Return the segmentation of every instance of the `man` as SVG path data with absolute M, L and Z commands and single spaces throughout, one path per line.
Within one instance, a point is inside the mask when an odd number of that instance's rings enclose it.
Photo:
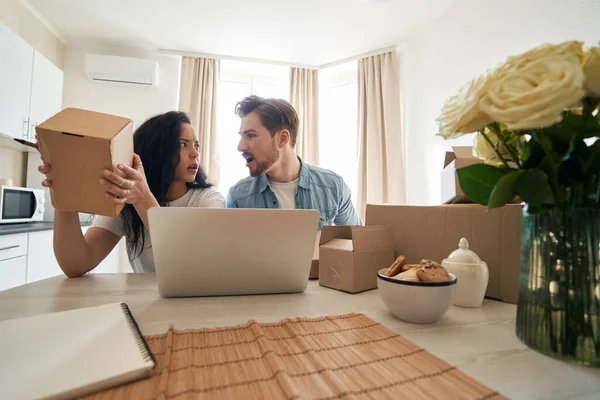
M 295 153 L 295 148 L 298 130 L 298 116 L 291 104 L 281 99 L 266 99 L 256 96 L 248 96 L 236 105 L 236 113 L 241 119 L 239 150 L 246 161 L 250 176 L 240 181 L 229 190 L 227 201 L 227 208 L 277 208 L 316 209 L 321 212 L 319 230 L 324 225 L 362 225 L 362 221 L 356 213 L 351 201 L 350 189 L 340 176 L 330 171 L 303 162 Z

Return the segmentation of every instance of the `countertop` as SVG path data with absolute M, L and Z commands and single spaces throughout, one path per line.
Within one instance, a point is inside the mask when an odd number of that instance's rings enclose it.
M 34 232 L 39 231 L 52 230 L 54 226 L 54 222 L 29 222 L 25 223 L 0 224 L 0 236 L 4 235 L 22 233 Z M 83 227 L 91 225 L 91 222 L 82 222 L 81 225 Z
M 274 322 L 287 317 L 312 317 L 350 313 L 362 313 L 446 361 L 487 386 L 512 399 L 597 399 L 600 392 L 600 369 L 579 366 L 550 358 L 531 350 L 520 342 L 515 334 L 516 306 L 486 299 L 480 308 L 464 308 L 452 306 L 439 322 L 427 325 L 409 324 L 394 318 L 384 305 L 376 289 L 353 295 L 322 287 L 315 281 L 310 281 L 306 293 L 296 294 L 217 297 L 176 298 L 168 299 L 160 297 L 155 274 L 90 274 L 74 279 L 59 276 L 0 292 L 0 321 L 9 319 L 124 301 L 130 308 L 144 335 L 164 333 L 172 323 L 176 329 L 226 326 L 244 323 L 251 319 L 261 322 Z

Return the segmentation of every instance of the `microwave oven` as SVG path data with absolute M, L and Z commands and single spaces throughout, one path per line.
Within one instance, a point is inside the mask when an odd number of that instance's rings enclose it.
M 9 186 L 0 186 L 0 223 L 20 223 L 27 222 L 42 221 L 44 216 L 45 191 L 41 189 L 37 189 Z

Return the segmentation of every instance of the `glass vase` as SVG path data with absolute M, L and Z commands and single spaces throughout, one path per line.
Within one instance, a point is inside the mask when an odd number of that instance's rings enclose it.
M 542 215 L 524 213 L 522 223 L 521 261 L 516 330 L 518 338 L 529 347 L 548 356 L 587 365 L 600 366 L 600 213 L 598 209 L 588 209 L 578 208 L 567 210 L 557 209 Z

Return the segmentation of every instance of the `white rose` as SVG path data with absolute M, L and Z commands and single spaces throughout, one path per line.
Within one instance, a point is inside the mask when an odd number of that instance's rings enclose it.
M 488 164 L 497 165 L 504 164 L 502 162 L 494 150 L 495 147 L 504 160 L 510 164 L 515 162 L 510 154 L 505 147 L 500 141 L 497 135 L 485 127 L 484 133 L 492 144 L 488 142 L 482 133 L 477 133 L 474 138 L 472 152 L 474 157 L 476 157 L 484 161 Z M 520 142 L 515 150 L 518 155 L 521 151 L 521 145 L 526 142 L 526 135 L 522 135 L 517 139 Z
M 585 54 L 583 62 L 583 68 L 585 75 L 586 79 L 585 86 L 588 94 L 594 96 L 600 97 L 600 47 L 593 47 Z
M 519 55 L 508 57 L 504 64 L 498 68 L 498 72 L 502 74 L 509 71 L 522 68 L 526 66 L 530 63 L 549 56 L 572 54 L 581 59 L 583 52 L 583 43 L 576 41 L 568 41 L 557 45 L 549 44 L 544 44 Z
M 473 156 L 474 156 L 484 161 L 488 164 L 497 165 L 502 164 L 502 162 L 497 155 L 493 148 L 481 133 L 477 133 L 474 138 L 473 145 Z M 486 130 L 486 135 L 498 150 L 503 158 L 506 160 L 509 156 L 502 144 L 498 145 L 499 140 L 496 135 L 488 130 Z
M 474 79 L 461 87 L 458 94 L 448 99 L 442 108 L 441 114 L 437 120 L 439 127 L 439 135 L 446 139 L 450 139 L 480 130 L 492 121 L 488 116 L 481 112 L 479 105 L 480 100 L 487 90 L 489 83 L 488 75 L 484 75 Z
M 578 57 L 572 54 L 562 54 L 549 56 L 528 62 L 528 64 L 505 70 L 496 80 L 492 80 L 486 95 L 482 99 L 480 103 L 481 110 L 490 116 L 494 121 L 506 124 L 508 129 L 515 130 L 541 128 L 553 125 L 562 120 L 562 113 L 565 109 L 577 105 L 585 94 L 584 86 L 585 76 Z

